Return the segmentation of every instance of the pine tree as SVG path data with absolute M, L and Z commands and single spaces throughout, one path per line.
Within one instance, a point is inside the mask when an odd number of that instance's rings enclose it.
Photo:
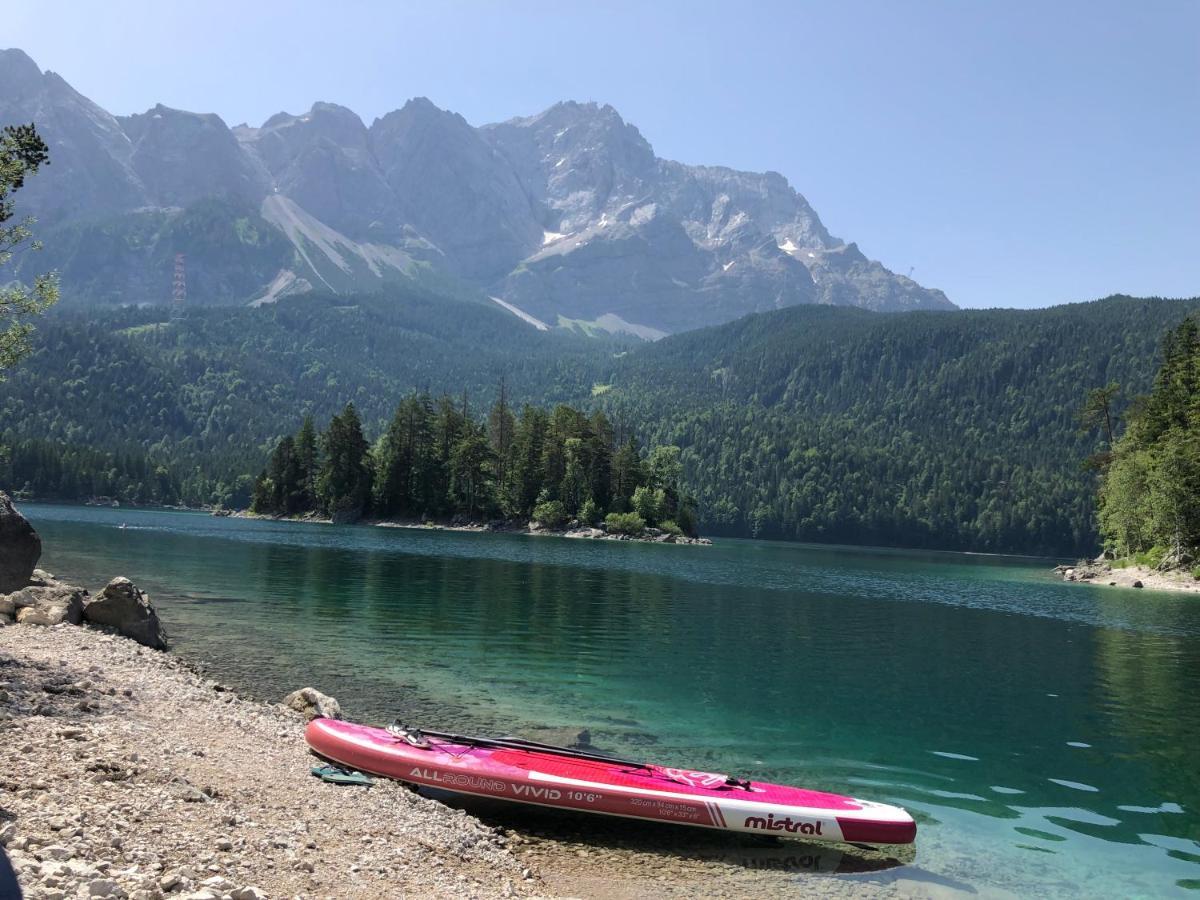
M 494 501 L 492 490 L 492 470 L 495 460 L 495 455 L 482 428 L 468 422 L 464 425 L 462 436 L 456 444 L 450 458 L 450 491 L 455 510 L 472 517 L 490 510 Z
M 372 476 L 367 442 L 363 434 L 357 410 L 350 402 L 340 415 L 334 415 L 324 436 L 324 461 L 318 481 L 318 490 L 323 510 L 336 521 L 345 522 L 356 521 L 365 513 L 370 496 Z
M 513 486 L 516 423 L 509 404 L 505 378 L 500 379 L 497 399 L 489 415 L 488 428 L 488 435 L 495 458 L 497 500 L 502 510 L 507 513 L 512 510 L 514 502 L 514 484 Z
M 303 511 L 315 510 L 317 503 L 317 493 L 316 486 L 319 469 L 319 459 L 318 442 L 312 415 L 306 416 L 295 438 L 295 451 L 299 493 L 300 493 L 299 508 Z
M 527 404 L 523 409 L 516 431 L 515 441 L 514 490 L 515 513 L 521 516 L 530 516 L 538 501 L 545 479 L 544 456 L 549 423 L 545 412 Z

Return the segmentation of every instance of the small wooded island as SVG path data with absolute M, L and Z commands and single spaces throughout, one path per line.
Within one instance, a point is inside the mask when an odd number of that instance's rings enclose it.
M 254 485 L 251 512 L 257 515 L 328 519 L 339 524 L 369 519 L 396 524 L 443 523 L 472 530 L 525 530 L 564 533 L 574 536 L 694 540 L 696 536 L 696 502 L 681 489 L 680 447 L 657 446 L 644 456 L 634 436 L 620 435 L 602 411 L 589 414 L 562 404 L 548 412 L 527 404 L 518 417 L 511 412 L 504 384 L 484 423 L 473 417 L 467 401 L 415 392 L 401 401 L 385 431 L 373 445 L 366 440 L 356 406 L 348 404 L 319 436 L 311 417 L 305 419 L 296 435 L 280 439 Z
M 1115 383 L 1090 392 L 1083 411 L 1083 425 L 1102 429 L 1105 446 L 1087 461 L 1099 472 L 1098 517 L 1105 550 L 1096 560 L 1057 568 L 1066 580 L 1123 586 L 1200 591 L 1200 322 L 1191 316 L 1167 334 L 1163 344 L 1163 360 L 1149 395 L 1133 400 L 1126 415 L 1126 425 L 1119 437 L 1112 407 L 1119 388 Z

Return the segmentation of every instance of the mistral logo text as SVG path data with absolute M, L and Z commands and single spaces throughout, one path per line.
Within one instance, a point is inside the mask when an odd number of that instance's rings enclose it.
M 766 830 L 783 831 L 808 835 L 822 835 L 822 825 L 821 821 L 809 822 L 794 820 L 790 817 L 776 819 L 772 813 L 765 818 L 761 817 L 746 817 L 743 827 Z

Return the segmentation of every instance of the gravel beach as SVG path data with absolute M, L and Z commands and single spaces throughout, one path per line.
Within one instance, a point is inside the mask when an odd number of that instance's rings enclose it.
M 105 897 L 251 900 L 258 897 L 361 898 L 410 896 L 461 897 L 537 896 L 617 898 L 763 896 L 844 897 L 928 895 L 924 886 L 891 877 L 901 872 L 885 853 L 847 848 L 824 848 L 616 819 L 578 816 L 499 803 L 475 805 L 470 812 L 417 794 L 398 783 L 380 780 L 371 788 L 327 785 L 308 773 L 315 760 L 305 748 L 302 716 L 280 705 L 248 701 L 199 674 L 178 657 L 93 628 L 63 624 L 57 626 L 11 625 L 0 628 L 0 839 L 30 900 Z
M 452 897 L 510 896 L 539 892 L 528 867 L 515 857 L 504 836 L 467 815 L 417 795 L 395 782 L 380 781 L 371 789 L 328 785 L 308 774 L 313 761 L 302 739 L 303 717 L 282 707 L 250 703 L 193 673 L 174 656 L 149 650 L 127 639 L 76 626 L 43 627 L 17 625 L 0 628 L 0 835 L 28 898 L 181 896 L 190 898 L 319 897 L 380 897 L 413 894 Z

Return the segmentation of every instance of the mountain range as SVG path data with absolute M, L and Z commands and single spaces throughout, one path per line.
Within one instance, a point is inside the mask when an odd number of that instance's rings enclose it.
M 534 116 L 478 127 L 420 97 L 367 124 L 348 108 L 320 101 L 302 115 L 278 113 L 259 126 L 228 126 L 220 117 L 157 106 L 139 115 L 113 116 L 16 48 L 0 51 L 0 126 L 33 121 L 49 145 L 51 163 L 19 192 L 17 211 L 35 216 L 46 250 L 16 259 L 18 276 L 54 267 L 61 273 L 64 304 L 151 304 L 169 301 L 176 254 L 184 254 L 189 305 L 260 304 L 307 291 L 359 294 L 406 282 L 487 298 L 536 329 L 558 326 L 625 332 L 648 338 L 734 320 L 746 314 L 802 304 L 853 306 L 879 311 L 954 308 L 944 294 L 891 271 L 827 230 L 814 209 L 781 175 L 684 164 L 659 158 L 645 138 L 610 106 L 564 101 Z

